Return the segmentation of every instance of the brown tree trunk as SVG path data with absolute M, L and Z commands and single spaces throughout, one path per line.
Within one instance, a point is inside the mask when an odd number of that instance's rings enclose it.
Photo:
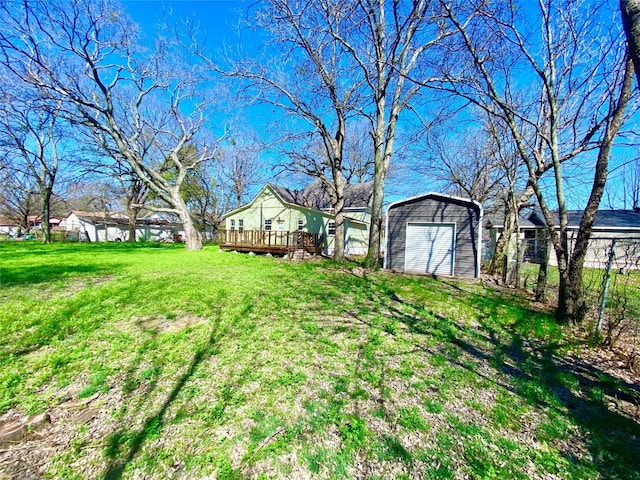
M 623 24 L 632 61 L 634 65 L 638 85 L 640 86 L 640 0 L 620 0 L 620 7 Z
M 543 255 L 542 262 L 539 268 L 538 276 L 536 285 L 535 296 L 536 301 L 541 302 L 545 300 L 548 280 L 549 254 L 549 248 L 548 243 L 545 246 L 545 251 Z
M 588 309 L 584 293 L 583 278 L 584 263 L 595 218 L 604 190 L 608 175 L 608 163 L 613 142 L 622 124 L 624 116 L 633 88 L 633 64 L 630 57 L 626 65 L 624 82 L 618 100 L 614 115 L 608 125 L 605 136 L 598 152 L 592 189 L 577 234 L 568 265 L 566 291 L 561 290 L 559 294 L 561 298 L 566 297 L 563 303 L 563 317 L 577 323 L 583 322 Z
M 126 209 L 128 220 L 128 235 L 127 242 L 132 243 L 136 243 L 136 234 L 137 218 L 141 209 L 138 207 L 133 207 L 127 204 Z
M 344 183 L 344 179 L 341 174 L 338 176 L 341 180 L 334 178 L 334 182 L 336 190 L 337 200 L 335 204 L 335 229 L 334 244 L 333 259 L 337 261 L 343 261 L 345 258 L 345 231 L 344 202 L 344 192 L 345 188 Z
M 42 194 L 42 208 L 41 225 L 43 236 L 43 243 L 51 243 L 50 215 L 51 188 L 44 188 Z

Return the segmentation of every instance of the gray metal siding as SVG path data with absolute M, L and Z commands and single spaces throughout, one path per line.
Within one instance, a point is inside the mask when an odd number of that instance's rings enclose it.
M 387 253 L 387 268 L 398 271 L 405 271 L 405 251 L 407 243 L 406 234 L 408 223 L 444 224 L 455 224 L 454 276 L 474 278 L 476 276 L 477 260 L 479 254 L 478 235 L 480 227 L 480 210 L 474 203 L 454 199 L 434 197 L 424 197 L 394 205 L 388 210 Z

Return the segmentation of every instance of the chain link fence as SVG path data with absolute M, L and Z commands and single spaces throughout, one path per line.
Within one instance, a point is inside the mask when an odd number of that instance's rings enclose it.
M 600 341 L 607 345 L 620 344 L 624 342 L 630 356 L 630 361 L 636 361 L 640 343 L 640 236 L 593 236 L 590 241 L 584 265 L 584 294 L 589 307 L 588 318 L 592 321 L 593 334 Z M 535 288 L 539 265 L 543 263 L 547 252 L 549 252 L 549 267 L 547 294 L 550 298 L 557 297 L 558 274 L 555 253 L 547 240 L 535 239 L 523 239 L 520 250 L 523 262 L 520 274 L 524 288 Z

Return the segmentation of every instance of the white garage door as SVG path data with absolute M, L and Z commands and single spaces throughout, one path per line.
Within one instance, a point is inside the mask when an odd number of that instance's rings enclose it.
M 406 230 L 405 259 L 405 271 L 412 272 L 446 275 L 453 275 L 454 247 L 454 238 L 455 224 L 422 224 L 408 223 Z

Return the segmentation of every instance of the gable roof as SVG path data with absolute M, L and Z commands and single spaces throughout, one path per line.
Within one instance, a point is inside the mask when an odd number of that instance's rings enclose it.
M 593 227 L 605 229 L 640 229 L 640 211 L 632 210 L 598 210 L 596 213 Z M 578 228 L 583 217 L 584 211 L 580 210 L 571 210 L 567 212 L 567 224 L 568 228 Z M 534 225 L 544 227 L 546 223 L 541 212 L 537 210 L 530 213 L 527 217 Z M 559 226 L 559 217 L 557 212 L 553 212 L 554 224 Z
M 429 198 L 434 199 L 439 201 L 459 203 L 475 207 L 482 216 L 483 214 L 483 208 L 481 204 L 475 200 L 434 192 L 429 192 L 424 194 L 423 194 L 397 201 L 390 204 L 387 210 L 390 210 L 404 204 L 413 202 Z
M 277 185 L 269 184 L 272 188 L 280 197 L 285 202 L 304 207 L 319 210 L 327 210 L 332 208 L 331 198 L 327 190 L 327 186 L 319 178 L 310 183 L 302 190 L 291 190 Z M 371 199 L 373 192 L 373 182 L 365 182 L 367 183 L 350 184 L 345 187 L 345 209 L 367 208 Z
M 270 189 L 279 197 L 282 202 L 290 205 L 318 211 L 325 212 L 331 209 L 332 205 L 329 194 L 320 179 L 316 179 L 301 190 L 295 190 L 269 183 L 267 183 L 255 197 L 248 203 L 229 212 L 224 215 L 225 217 L 231 214 L 248 208 L 266 189 Z M 365 182 L 367 183 L 349 184 L 345 189 L 345 210 L 354 209 L 366 209 L 370 202 L 373 192 L 373 182 Z
M 634 210 L 611 210 L 598 210 L 595 216 L 593 228 L 598 229 L 640 229 L 640 211 Z M 540 210 L 534 210 L 525 215 L 520 217 L 520 228 L 543 228 L 547 225 Z M 577 229 L 583 217 L 584 211 L 580 210 L 569 210 L 567 213 L 567 224 L 568 228 Z M 555 225 L 559 225 L 559 217 L 557 212 L 552 212 Z M 502 218 L 491 226 L 498 227 L 503 227 L 504 222 Z
M 0 225 L 7 226 L 18 226 L 18 222 L 14 221 L 16 220 L 6 215 L 0 215 Z
M 129 219 L 125 214 L 116 212 L 110 212 L 106 215 L 102 212 L 72 211 L 69 216 L 74 215 L 80 220 L 85 223 L 95 225 L 114 225 L 129 226 Z M 182 224 L 178 221 L 171 221 L 166 219 L 153 217 L 143 217 L 141 218 L 137 218 L 135 223 L 137 227 L 148 226 L 156 227 L 167 226 L 179 226 Z

